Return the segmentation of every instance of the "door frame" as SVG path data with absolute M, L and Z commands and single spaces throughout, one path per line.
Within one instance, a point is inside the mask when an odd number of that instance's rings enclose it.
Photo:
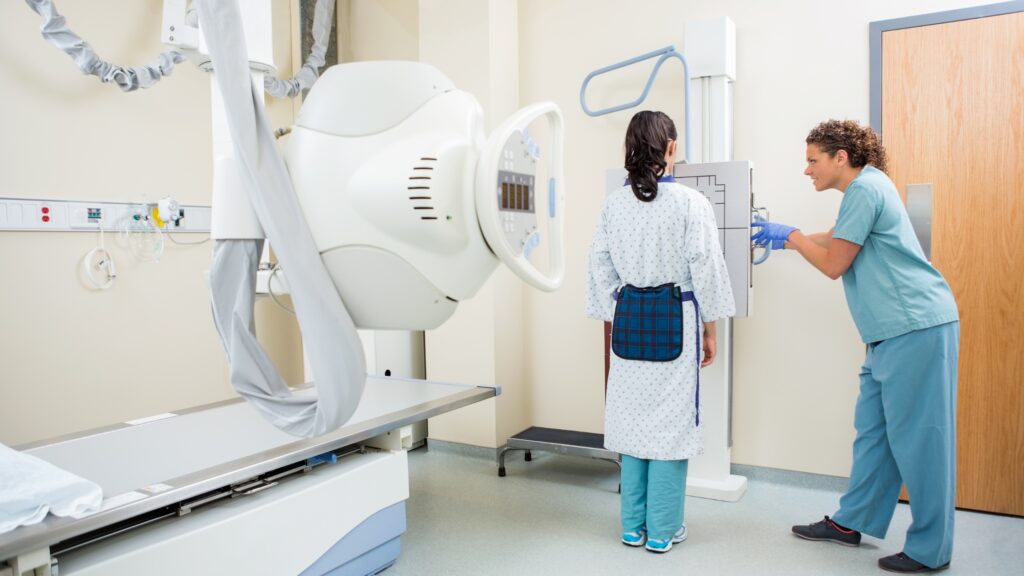
M 1000 3 L 933 13 L 873 22 L 869 22 L 870 96 L 870 125 L 879 135 L 883 135 L 882 126 L 882 37 L 884 32 L 888 31 L 947 23 L 993 16 L 1024 12 L 1024 0 L 1016 0 Z

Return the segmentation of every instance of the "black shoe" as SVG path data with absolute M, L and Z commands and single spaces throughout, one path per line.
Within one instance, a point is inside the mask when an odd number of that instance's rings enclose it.
M 855 547 L 860 545 L 861 539 L 861 534 L 857 531 L 843 528 L 838 525 L 827 516 L 825 516 L 824 520 L 807 525 L 798 525 L 792 527 L 792 532 L 797 536 L 804 539 L 818 541 L 830 541 L 847 546 Z
M 878 563 L 879 567 L 886 571 L 900 573 L 932 573 L 948 569 L 950 565 L 948 562 L 941 566 L 934 568 L 929 567 L 914 560 L 901 551 L 900 553 L 885 557 L 879 559 Z

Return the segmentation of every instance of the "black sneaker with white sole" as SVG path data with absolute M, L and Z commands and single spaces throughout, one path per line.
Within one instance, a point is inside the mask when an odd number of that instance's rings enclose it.
M 861 539 L 861 534 L 857 531 L 842 527 L 831 520 L 830 516 L 825 516 L 823 520 L 818 522 L 807 525 L 797 525 L 792 527 L 792 532 L 797 536 L 804 539 L 816 541 L 829 541 L 848 546 L 855 547 L 860 545 Z
M 930 573 L 942 571 L 948 569 L 950 565 L 948 562 L 941 566 L 933 568 L 925 565 L 911 558 L 901 551 L 900 553 L 882 558 L 878 561 L 879 567 L 886 571 L 898 573 Z

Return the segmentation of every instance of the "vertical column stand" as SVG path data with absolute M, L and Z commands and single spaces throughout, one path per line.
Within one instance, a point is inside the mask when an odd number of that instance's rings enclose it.
M 735 74 L 735 26 L 729 18 L 722 17 L 685 23 L 685 53 L 691 67 L 691 93 L 693 100 L 693 133 L 696 143 L 690 163 L 722 162 L 732 160 L 732 85 Z M 718 323 L 717 360 L 702 372 L 703 421 L 705 454 L 690 460 L 687 484 L 687 495 L 727 501 L 738 501 L 746 491 L 747 478 L 731 474 L 731 410 L 733 343 L 733 320 L 727 319 Z

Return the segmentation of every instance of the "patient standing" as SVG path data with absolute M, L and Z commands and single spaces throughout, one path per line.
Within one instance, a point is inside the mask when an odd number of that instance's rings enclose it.
M 735 307 L 712 206 L 701 193 L 676 183 L 671 174 L 677 147 L 677 131 L 671 119 L 662 112 L 641 111 L 631 119 L 625 138 L 625 167 L 630 177 L 624 185 L 606 198 L 591 246 L 586 303 L 587 316 L 612 322 L 620 291 L 651 294 L 643 289 L 670 285 L 669 291 L 681 296 L 682 318 L 681 352 L 676 358 L 657 361 L 629 359 L 612 354 L 605 413 L 605 447 L 622 455 L 621 501 L 622 543 L 632 546 L 644 546 L 652 552 L 666 552 L 688 536 L 683 517 L 688 458 L 703 453 L 703 423 L 700 412 L 699 368 L 711 364 L 716 354 L 715 321 L 735 314 Z

